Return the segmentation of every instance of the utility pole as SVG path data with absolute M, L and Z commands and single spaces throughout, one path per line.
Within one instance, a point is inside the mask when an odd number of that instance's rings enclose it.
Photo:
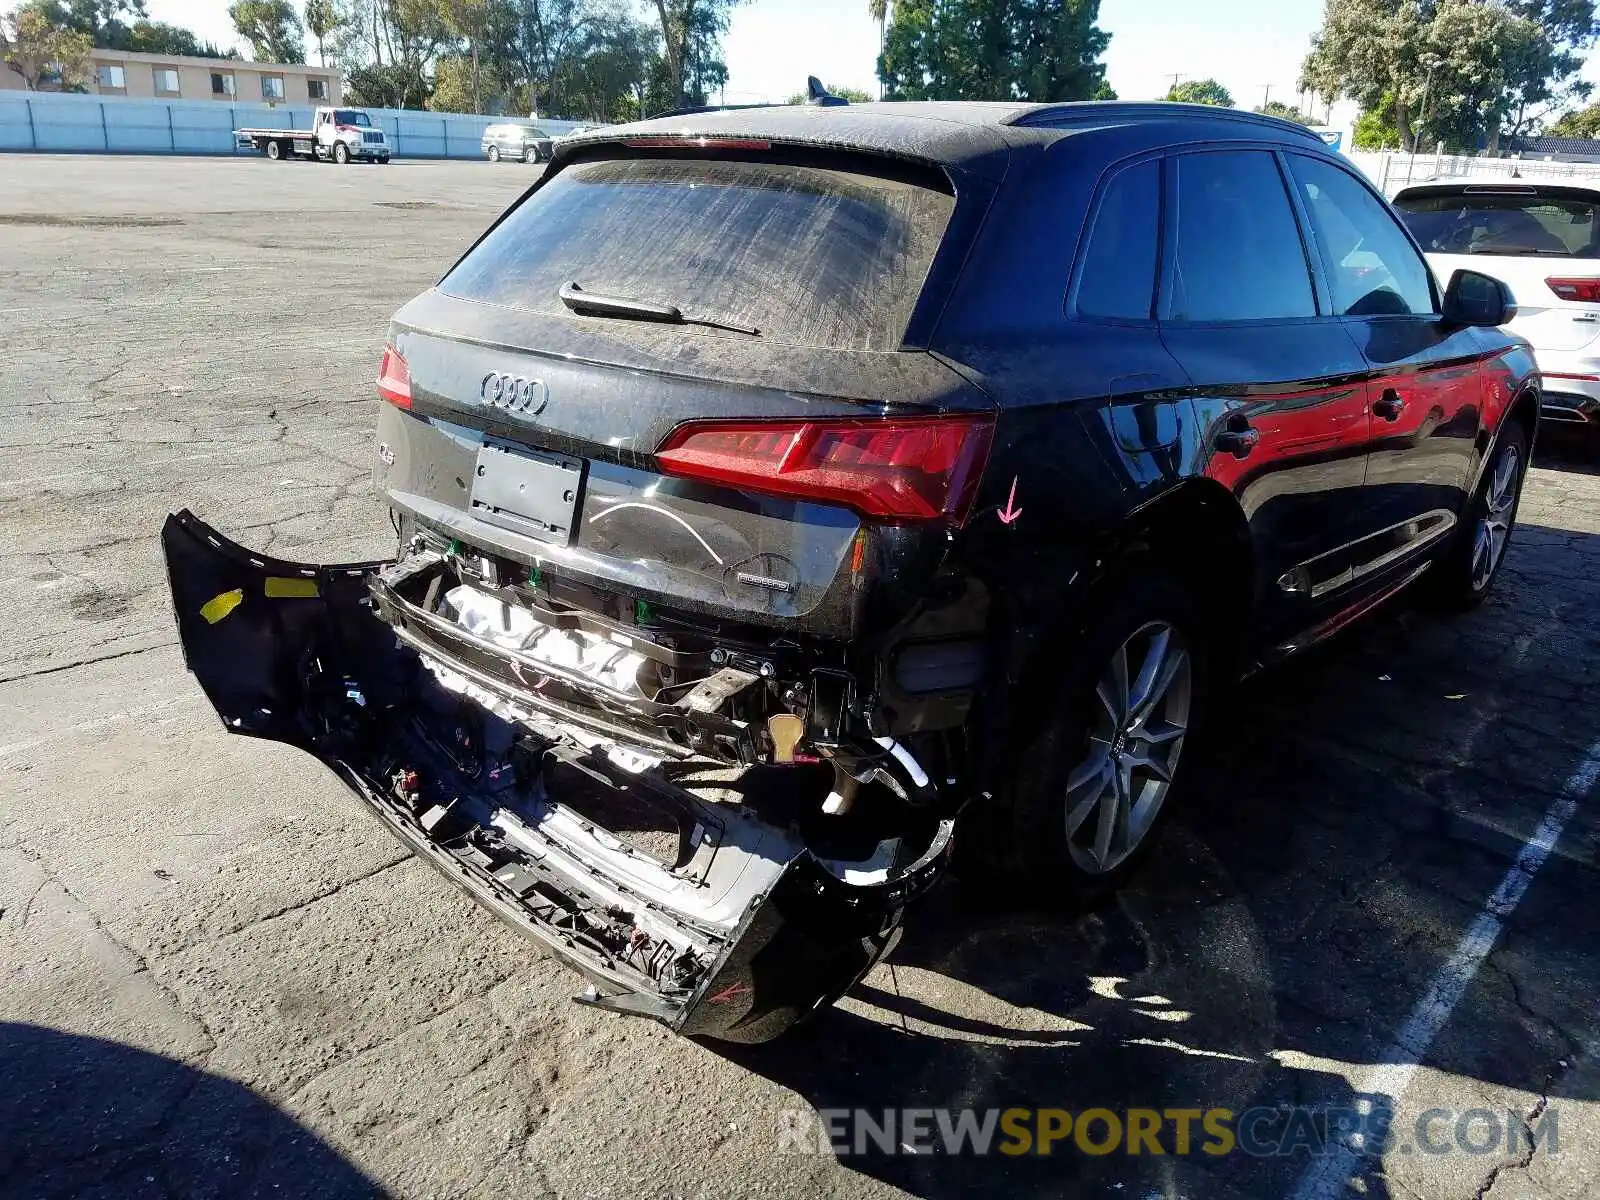
M 1182 73 L 1178 72 L 1174 72 L 1171 76 L 1171 83 L 1169 87 L 1168 97 L 1172 92 L 1176 88 L 1177 84 L 1182 77 Z
M 1262 106 L 1263 110 L 1266 108 L 1269 100 L 1272 84 L 1269 83 L 1262 85 L 1264 89 L 1263 96 L 1263 101 Z

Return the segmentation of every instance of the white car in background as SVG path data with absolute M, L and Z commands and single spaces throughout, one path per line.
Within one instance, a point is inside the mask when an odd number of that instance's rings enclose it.
M 1439 280 L 1446 283 L 1457 269 L 1466 268 L 1495 276 L 1510 287 L 1517 312 L 1505 328 L 1527 339 L 1534 351 L 1544 385 L 1542 415 L 1547 420 L 1600 426 L 1600 187 L 1507 180 L 1470 181 L 1458 179 L 1415 184 L 1401 190 L 1392 202 L 1423 249 Z

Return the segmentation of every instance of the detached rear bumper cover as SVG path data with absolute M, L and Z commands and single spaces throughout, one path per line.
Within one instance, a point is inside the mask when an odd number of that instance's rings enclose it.
M 161 535 L 185 660 L 230 731 L 295 745 L 327 764 L 400 840 L 494 913 L 584 974 L 592 984 L 580 999 L 622 1012 L 654 1017 L 680 1032 L 740 1041 L 766 1041 L 845 992 L 897 939 L 904 906 L 937 878 L 949 856 L 950 824 L 945 821 L 915 859 L 896 871 L 844 870 L 813 855 L 784 811 L 783 769 L 769 770 L 771 804 L 745 778 L 743 802 L 711 801 L 653 770 L 642 772 L 593 733 L 523 704 L 504 682 L 408 646 L 374 613 L 373 592 L 384 562 L 312 567 L 251 554 L 184 511 L 168 518 Z M 678 855 L 653 857 L 569 802 L 581 795 L 591 803 L 654 812 L 677 831 Z

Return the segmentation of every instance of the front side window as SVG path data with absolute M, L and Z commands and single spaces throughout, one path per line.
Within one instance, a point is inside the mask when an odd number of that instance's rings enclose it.
M 1160 172 L 1158 162 L 1151 160 L 1124 169 L 1114 177 L 1104 193 L 1094 219 L 1079 280 L 1076 309 L 1080 316 L 1147 320 L 1151 313 L 1159 240 Z
M 154 68 L 154 85 L 157 93 L 171 95 L 178 94 L 180 89 L 179 74 L 177 70 L 168 68 Z
M 780 162 L 659 157 L 591 161 L 572 165 L 533 192 L 477 245 L 439 286 L 457 297 L 553 314 L 568 313 L 557 293 L 573 281 L 588 291 L 678 306 L 685 313 L 758 329 L 766 341 L 850 350 L 897 350 L 955 204 L 949 193 L 901 178 Z M 628 322 L 608 323 L 620 337 Z
M 1465 185 L 1398 197 L 1393 204 L 1426 252 L 1515 256 L 1600 258 L 1600 203 L 1594 196 L 1567 189 L 1520 185 L 1497 188 L 1492 185 Z
M 1172 194 L 1172 260 L 1167 320 L 1201 322 L 1303 318 L 1317 314 L 1310 272 L 1290 201 L 1273 156 L 1265 151 L 1222 151 L 1180 155 L 1168 161 L 1177 172 Z
M 1308 212 L 1312 231 L 1328 273 L 1336 314 L 1355 316 L 1431 314 L 1435 311 L 1431 279 L 1426 263 L 1411 244 L 1398 221 L 1363 184 L 1334 164 L 1300 155 L 1290 155 L 1290 169 Z
M 282 77 L 265 76 L 261 77 L 261 88 L 263 99 L 280 100 L 284 98 L 284 83 Z
M 97 81 L 100 87 L 120 89 L 125 88 L 125 68 L 119 65 L 102 64 L 97 69 Z
M 307 79 L 307 87 L 308 99 L 315 100 L 326 100 L 328 95 L 327 83 L 324 79 Z
M 235 96 L 235 79 L 232 73 L 214 72 L 210 75 L 213 95 Z

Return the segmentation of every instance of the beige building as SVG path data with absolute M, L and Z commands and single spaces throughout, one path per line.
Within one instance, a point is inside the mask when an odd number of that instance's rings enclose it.
M 161 99 L 212 99 L 232 103 L 274 102 L 295 105 L 337 104 L 342 100 L 341 75 L 336 67 L 242 62 L 237 60 L 166 56 L 96 48 L 91 52 L 88 90 L 95 94 Z M 24 85 L 21 75 L 0 64 L 0 90 L 21 90 Z

